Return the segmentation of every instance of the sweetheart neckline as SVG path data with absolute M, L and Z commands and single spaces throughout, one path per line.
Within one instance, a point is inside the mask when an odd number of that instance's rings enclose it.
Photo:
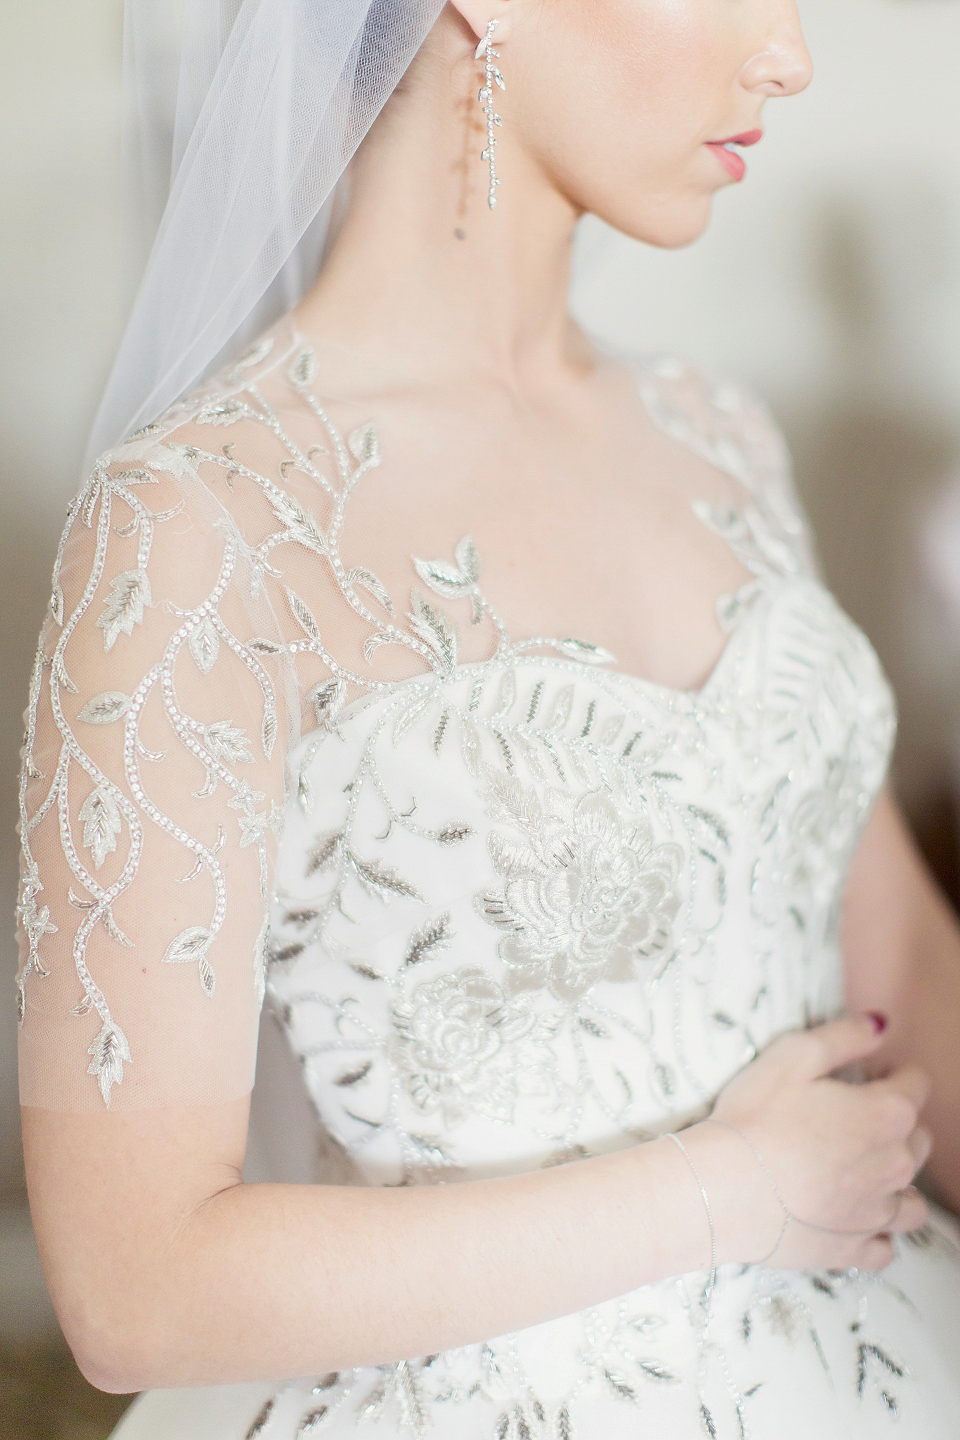
M 638 692 L 660 698 L 670 705 L 696 711 L 720 684 L 750 623 L 760 616 L 770 618 L 785 588 L 814 586 L 828 594 L 820 584 L 805 577 L 798 577 L 779 586 L 775 594 L 763 586 L 732 629 L 709 674 L 701 686 L 695 689 L 675 688 L 629 672 L 566 657 L 530 653 L 508 656 L 498 661 L 496 654 L 486 659 L 458 664 L 450 674 L 442 677 L 432 670 L 384 684 L 384 688 L 368 691 L 347 704 L 341 712 L 332 734 L 382 699 L 392 700 L 406 692 L 421 687 L 438 688 L 457 684 L 484 670 L 503 670 L 520 665 L 539 666 L 575 674 L 581 678 L 604 678 L 636 688 Z M 296 753 L 331 732 L 315 726 L 302 734 Z

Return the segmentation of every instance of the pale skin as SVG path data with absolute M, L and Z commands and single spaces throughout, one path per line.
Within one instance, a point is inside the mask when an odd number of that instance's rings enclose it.
M 436 522 L 445 539 L 471 529 L 488 560 L 485 582 L 506 618 L 549 634 L 586 634 L 615 653 L 621 668 L 678 688 L 696 688 L 710 672 L 723 645 L 712 604 L 743 577 L 731 554 L 690 519 L 689 497 L 721 478 L 628 413 L 622 376 L 596 355 L 565 315 L 574 222 L 586 208 L 653 245 L 685 245 L 705 227 L 713 198 L 731 179 L 706 143 L 759 128 L 765 101 L 799 93 L 812 73 L 793 0 L 456 0 L 357 160 L 351 212 L 333 257 L 297 315 L 302 330 L 372 355 L 403 355 L 404 405 L 460 414 L 489 439 L 482 471 L 451 478 L 447 492 L 415 492 L 382 528 Z M 524 1176 L 410 1190 L 243 1184 L 248 1101 L 218 1107 L 83 1115 L 24 1110 L 24 1142 L 36 1230 L 57 1312 L 82 1369 L 101 1388 L 117 1391 L 304 1375 L 433 1352 L 528 1326 L 709 1263 L 709 1237 L 701 1197 L 680 1152 L 666 1139 Z M 948 1203 L 960 1206 L 960 1149 L 951 1124 L 960 1096 L 954 1037 L 960 1010 L 960 932 L 906 837 L 891 800 L 884 799 L 871 820 L 849 883 L 844 939 L 851 1018 L 777 1041 L 723 1091 L 714 1110 L 754 1138 L 795 1213 L 825 1229 L 788 1226 L 774 1262 L 787 1267 L 884 1267 L 893 1256 L 891 1233 L 922 1225 L 927 1204 L 909 1185 L 934 1146 L 927 1171 Z M 731 1130 L 703 1121 L 683 1136 L 712 1197 L 720 1263 L 763 1259 L 778 1239 L 783 1216 L 762 1174 Z M 475 41 L 494 17 L 511 88 L 504 97 L 501 204 L 489 215 L 475 129 Z M 852 1087 L 829 1076 L 850 1061 L 863 1060 L 874 1082 Z M 888 1017 L 884 1035 L 862 1012 Z

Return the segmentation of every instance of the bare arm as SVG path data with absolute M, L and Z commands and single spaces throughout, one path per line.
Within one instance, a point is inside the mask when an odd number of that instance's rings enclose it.
M 81 1115 L 24 1109 L 25 1149 L 34 1221 L 50 1287 L 66 1335 L 88 1379 L 110 1391 L 216 1383 L 316 1373 L 426 1354 L 521 1329 L 710 1263 L 709 1232 L 701 1196 L 681 1153 L 667 1140 L 516 1177 L 412 1188 L 252 1185 L 240 1180 L 247 1125 L 247 1101 L 203 1108 Z M 926 1154 L 926 1138 L 914 1128 L 927 1083 L 909 1072 L 873 1086 L 853 1087 L 828 1078 L 832 1069 L 875 1050 L 879 1041 L 869 1020 L 851 1019 L 780 1040 L 726 1087 L 717 1111 L 753 1132 L 800 1212 L 837 1231 L 888 1229 L 893 1194 L 907 1185 Z M 783 1219 L 764 1179 L 732 1131 L 706 1121 L 684 1135 L 711 1197 L 720 1262 L 757 1260 L 771 1251 Z M 885 1265 L 892 1256 L 889 1237 L 846 1239 L 798 1228 L 777 1258 L 790 1268 Z M 895 1229 L 914 1229 L 924 1218 L 923 1201 L 910 1196 L 899 1209 Z
M 454 1347 L 571 1312 L 649 1281 L 705 1266 L 709 1259 L 708 1230 L 701 1199 L 678 1151 L 664 1142 L 509 1179 L 409 1188 L 365 1188 L 240 1183 L 239 1172 L 246 1140 L 247 1103 L 114 1116 L 75 1116 L 25 1109 L 25 1142 L 36 1228 L 62 1325 L 87 1376 L 106 1390 L 226 1382 L 341 1369 Z
M 885 1043 L 867 1067 L 871 1074 L 882 1074 L 899 1065 L 920 1065 L 932 1079 L 932 1090 L 923 1118 L 935 1142 L 927 1172 L 937 1193 L 952 1209 L 960 1209 L 960 924 L 925 865 L 891 797 L 885 793 L 878 804 L 854 862 L 845 906 L 843 938 L 850 1009 L 881 1011 L 890 1021 Z

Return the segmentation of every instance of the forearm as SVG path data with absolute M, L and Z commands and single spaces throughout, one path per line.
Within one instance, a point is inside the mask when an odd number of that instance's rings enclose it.
M 335 1370 L 434 1353 L 549 1320 L 706 1262 L 710 1252 L 702 1203 L 691 1181 L 663 1144 L 515 1178 L 398 1189 L 243 1185 L 224 1192 L 202 1208 L 181 1240 L 181 1270 L 191 1277 L 192 1302 L 165 1285 L 164 1308 L 192 1316 L 200 1348 L 178 1346 L 174 1384 Z
M 161 1213 L 115 1215 L 110 1234 L 98 1244 L 54 1256 L 51 1271 L 64 1325 L 84 1370 L 101 1388 L 117 1390 L 222 1383 L 323 1372 L 426 1354 L 503 1334 L 587 1307 L 653 1281 L 707 1266 L 710 1258 L 709 1229 L 698 1188 L 676 1147 L 663 1140 L 605 1156 L 509 1178 L 406 1188 L 226 1184 L 181 1213 L 175 1223 Z M 716 1140 L 703 1136 L 706 1156 Z

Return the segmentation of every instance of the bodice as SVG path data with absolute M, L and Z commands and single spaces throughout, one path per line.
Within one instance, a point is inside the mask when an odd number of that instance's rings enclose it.
M 410 1183 L 456 1171 L 491 1173 L 550 1163 L 658 1132 L 701 1108 L 774 1034 L 835 1014 L 843 1002 L 837 925 L 847 865 L 885 772 L 893 730 L 891 702 L 872 649 L 814 578 L 795 574 L 767 579 L 745 608 L 709 681 L 698 693 L 676 692 L 575 659 L 519 655 L 416 679 L 353 704 L 322 734 L 309 737 L 295 759 L 299 785 L 286 821 L 271 930 L 271 982 L 322 1120 L 373 1182 Z

